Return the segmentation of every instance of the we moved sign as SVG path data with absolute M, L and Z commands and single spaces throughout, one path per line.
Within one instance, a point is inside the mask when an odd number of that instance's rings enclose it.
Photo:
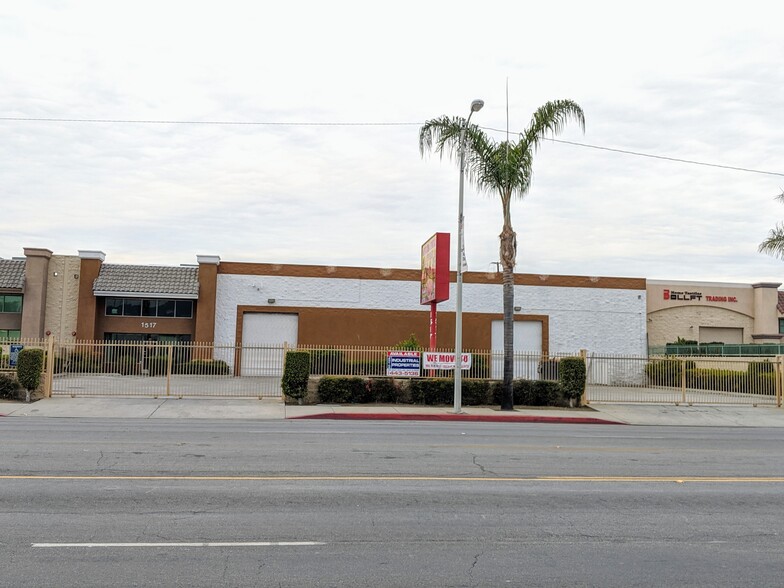
M 426 370 L 455 370 L 455 353 L 433 352 L 423 352 L 423 368 Z M 461 354 L 461 370 L 470 370 L 472 361 L 472 354 L 468 353 Z

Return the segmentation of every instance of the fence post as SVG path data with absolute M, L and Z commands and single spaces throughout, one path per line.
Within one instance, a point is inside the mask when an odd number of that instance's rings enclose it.
M 170 386 L 172 369 L 173 357 L 173 346 L 168 344 L 167 349 L 167 362 L 166 385 L 166 397 L 170 396 Z
M 47 342 L 46 367 L 46 374 L 44 388 L 44 397 L 50 398 L 52 394 L 53 378 L 53 374 L 55 362 L 54 353 L 54 336 L 50 335 Z
M 682 403 L 685 404 L 686 402 L 686 360 L 681 358 L 681 383 L 682 399 Z
M 782 407 L 782 389 L 784 386 L 784 367 L 783 363 L 784 359 L 784 356 L 778 355 L 776 358 L 776 377 L 775 381 L 776 399 L 776 403 L 778 408 Z
M 587 349 L 581 349 L 579 353 L 580 358 L 582 359 L 586 368 L 585 373 L 585 377 L 583 386 L 583 390 L 580 401 L 580 406 L 584 406 L 589 404 L 589 400 L 587 394 L 587 382 L 588 378 L 587 361 Z

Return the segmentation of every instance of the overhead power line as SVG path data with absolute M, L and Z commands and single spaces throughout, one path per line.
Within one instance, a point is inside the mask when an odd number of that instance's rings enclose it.
M 387 127 L 422 126 L 422 122 L 277 122 L 251 121 L 211 121 L 177 120 L 111 119 L 93 119 L 34 117 L 0 117 L 0 121 L 39 122 L 114 124 L 142 124 L 149 125 L 162 124 L 185 125 L 242 126 L 261 126 L 332 127 Z M 784 173 L 732 166 L 640 152 L 552 138 L 545 138 L 550 141 L 575 146 L 667 161 L 751 173 L 784 177 Z M 479 126 L 489 131 L 506 133 L 505 130 Z

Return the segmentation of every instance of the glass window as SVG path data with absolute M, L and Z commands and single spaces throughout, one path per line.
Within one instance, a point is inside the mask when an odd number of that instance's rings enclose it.
M 124 300 L 123 316 L 141 316 L 142 303 L 142 299 L 130 299 L 128 298 Z
M 123 299 L 119 298 L 106 298 L 105 305 L 105 312 L 106 316 L 121 316 L 123 313 Z
M 175 316 L 179 318 L 192 318 L 193 312 L 193 300 L 176 300 L 176 312 Z
M 175 300 L 158 300 L 158 317 L 175 317 Z
M 158 300 L 152 300 L 146 299 L 142 301 L 142 316 L 153 317 L 157 316 L 157 310 Z
M 780 334 L 784 334 L 784 318 L 779 318 L 779 332 Z
M 21 313 L 22 307 L 22 295 L 0 295 L 0 312 L 9 313 Z
M 21 335 L 21 331 L 13 329 L 0 329 L 0 340 L 16 340 L 20 339 Z

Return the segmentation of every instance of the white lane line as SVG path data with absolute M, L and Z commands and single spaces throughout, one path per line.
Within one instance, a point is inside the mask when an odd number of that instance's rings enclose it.
M 33 543 L 30 547 L 45 548 L 67 548 L 71 547 L 92 548 L 160 547 L 257 547 L 280 546 L 312 546 L 325 545 L 321 542 L 303 541 L 301 542 L 156 542 L 158 543 L 144 542 L 106 543 Z

